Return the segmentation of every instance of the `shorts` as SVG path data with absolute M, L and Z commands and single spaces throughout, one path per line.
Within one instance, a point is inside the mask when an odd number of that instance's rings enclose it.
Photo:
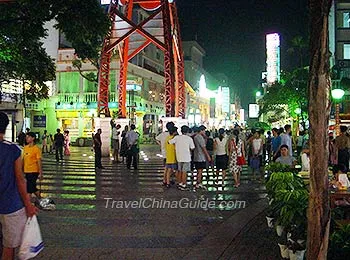
M 119 142 L 120 141 L 116 139 L 112 139 L 112 146 L 114 150 L 119 151 L 119 146 L 120 148 Z
M 27 219 L 27 218 L 24 206 L 23 208 L 12 213 L 8 214 L 0 214 L 0 222 L 2 226 L 3 246 L 9 248 L 16 248 L 20 246 L 21 245 L 22 237 L 25 226 Z
M 177 163 L 170 163 L 172 164 L 167 164 L 166 163 L 165 168 L 170 169 L 177 170 L 178 166 Z
M 195 169 L 199 170 L 200 169 L 206 169 L 207 168 L 206 161 L 202 161 L 204 162 L 194 162 Z
M 228 156 L 226 155 L 217 155 L 216 158 L 216 169 L 219 170 L 219 169 L 226 170 L 228 167 Z
M 27 182 L 27 193 L 34 193 L 38 190 L 36 186 L 36 182 L 38 178 L 39 174 L 37 173 L 25 173 L 25 177 Z
M 178 162 L 178 171 L 183 172 L 187 172 L 191 171 L 191 162 Z

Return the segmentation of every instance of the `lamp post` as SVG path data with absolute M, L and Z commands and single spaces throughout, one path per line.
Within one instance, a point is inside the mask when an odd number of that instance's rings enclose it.
M 340 104 L 339 104 L 345 93 L 343 89 L 338 88 L 334 88 L 331 92 L 332 97 L 335 101 L 336 106 L 335 107 L 335 113 L 336 111 L 335 118 L 335 123 L 336 135 L 337 137 L 340 133 L 340 119 L 339 115 L 340 109 Z

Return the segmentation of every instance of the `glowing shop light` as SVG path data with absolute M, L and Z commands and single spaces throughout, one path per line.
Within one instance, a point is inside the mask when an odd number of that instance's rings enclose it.
M 333 89 L 331 92 L 332 97 L 337 100 L 342 99 L 345 93 L 345 91 L 341 89 Z
M 301 115 L 301 109 L 300 108 L 296 108 L 294 112 L 299 115 L 300 113 Z

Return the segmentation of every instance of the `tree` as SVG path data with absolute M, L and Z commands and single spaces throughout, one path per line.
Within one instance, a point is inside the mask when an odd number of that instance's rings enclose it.
M 109 21 L 107 16 L 97 0 L 17 0 L 12 2 L 0 4 L 0 85 L 5 82 L 8 82 L 14 79 L 19 79 L 23 81 L 27 98 L 33 100 L 44 98 L 48 97 L 48 90 L 45 84 L 46 81 L 52 81 L 55 77 L 55 67 L 54 62 L 47 54 L 42 46 L 42 38 L 46 37 L 47 33 L 44 27 L 45 22 L 55 19 L 57 21 L 56 28 L 63 32 L 71 43 L 77 54 L 82 60 L 89 60 L 93 65 L 97 64 L 100 51 L 103 39 L 109 28 Z
M 291 72 L 284 72 L 281 77 L 281 81 L 276 83 L 269 87 L 267 93 L 259 102 L 261 106 L 260 114 L 272 114 L 268 112 L 273 112 L 274 116 L 285 112 L 290 116 L 294 118 L 298 118 L 300 117 L 302 125 L 303 125 L 305 129 L 305 122 L 308 117 L 307 109 L 308 111 L 308 93 L 307 88 L 308 68 L 303 68 L 301 69 L 296 69 Z
M 299 68 L 303 68 L 304 66 L 304 57 L 307 56 L 307 43 L 302 36 L 299 35 L 294 37 L 291 42 L 291 46 L 287 51 L 288 53 L 293 55 L 297 54 L 299 61 Z
M 330 107 L 330 88 L 331 87 L 329 57 L 328 18 L 330 10 L 332 4 L 332 0 L 309 0 L 310 20 L 310 61 L 309 86 L 309 98 L 310 144 L 310 189 L 308 215 L 307 259 L 327 259 L 327 253 L 329 236 L 330 218 L 330 214 L 328 192 L 328 131 Z

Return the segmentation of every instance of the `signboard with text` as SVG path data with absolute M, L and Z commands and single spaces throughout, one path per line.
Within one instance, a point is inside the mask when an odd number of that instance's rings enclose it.
M 46 128 L 46 116 L 33 116 L 33 127 L 37 127 Z
M 249 104 L 249 118 L 258 118 L 259 116 L 259 105 L 257 104 Z

